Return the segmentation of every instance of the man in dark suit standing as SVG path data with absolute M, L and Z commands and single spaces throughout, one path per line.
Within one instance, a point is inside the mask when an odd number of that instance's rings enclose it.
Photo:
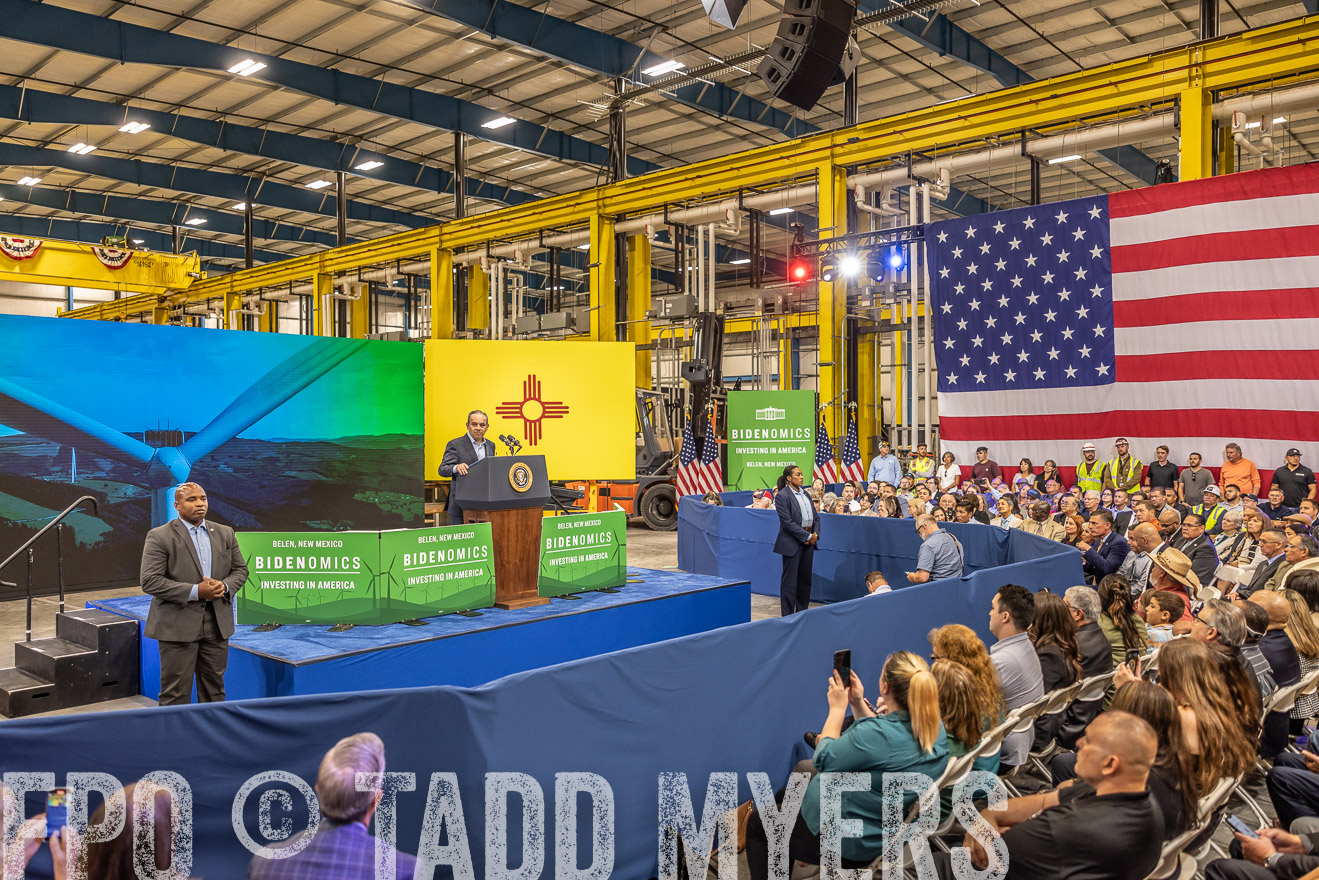
M 175 490 L 175 507 L 180 518 L 151 530 L 146 537 L 140 568 L 141 588 L 152 597 L 144 634 L 159 642 L 161 670 L 160 705 L 189 704 L 195 677 L 199 703 L 225 700 L 224 675 L 227 665 L 228 640 L 234 632 L 233 598 L 246 582 L 248 570 L 232 528 L 205 519 L 209 502 L 202 486 L 188 481 Z
M 812 499 L 803 487 L 804 478 L 801 468 L 794 465 L 788 467 L 778 481 L 779 485 L 775 506 L 779 521 L 779 531 L 773 550 L 784 558 L 780 589 L 782 617 L 805 609 L 809 607 L 814 549 L 819 538 L 820 514 L 815 511 Z
M 1083 569 L 1089 583 L 1096 583 L 1104 577 L 1117 571 L 1130 551 L 1128 541 L 1113 531 L 1113 516 L 1110 511 L 1102 509 L 1090 514 L 1089 521 L 1092 540 L 1078 542 L 1077 547 L 1083 554 Z
M 463 524 L 463 509 L 454 502 L 455 491 L 471 465 L 495 455 L 495 444 L 484 437 L 489 426 L 488 416 L 480 410 L 473 410 L 467 417 L 467 433 L 448 442 L 444 451 L 438 470 L 440 476 L 452 478 L 448 505 L 450 525 Z

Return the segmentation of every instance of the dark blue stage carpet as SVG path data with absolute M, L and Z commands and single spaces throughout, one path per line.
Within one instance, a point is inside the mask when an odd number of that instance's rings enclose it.
M 447 615 L 427 619 L 427 626 L 358 626 L 344 633 L 330 633 L 327 626 L 288 625 L 260 634 L 250 625 L 236 626 L 226 683 L 229 699 L 300 693 L 321 693 L 440 684 L 475 685 L 517 672 L 745 622 L 750 619 L 749 584 L 744 580 L 629 567 L 628 582 L 615 593 L 588 592 L 576 599 L 554 598 L 549 604 L 514 610 L 484 609 L 479 617 Z M 155 698 L 159 689 L 159 659 L 156 644 L 142 637 L 142 693 Z M 146 595 L 97 601 L 91 605 L 145 622 L 151 598 Z

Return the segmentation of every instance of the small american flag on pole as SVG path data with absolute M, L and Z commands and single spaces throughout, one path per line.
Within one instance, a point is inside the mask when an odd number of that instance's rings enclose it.
M 701 465 L 696 452 L 696 444 L 692 430 L 690 416 L 685 421 L 680 453 L 676 482 L 679 496 L 695 494 L 703 494 L 702 482 Z
M 812 479 L 822 479 L 827 484 L 832 484 L 840 482 L 839 471 L 834 456 L 834 449 L 826 428 L 823 416 L 821 415 L 817 432 L 816 452 Z
M 855 415 L 849 418 L 848 429 L 843 446 L 842 459 L 843 464 L 842 475 L 844 480 L 864 481 L 866 472 L 861 460 Z
M 701 462 L 701 469 L 705 490 L 718 493 L 724 491 L 724 480 L 718 452 L 718 445 L 715 430 L 715 421 L 714 414 L 710 413 L 708 428 L 703 445 L 703 452 Z

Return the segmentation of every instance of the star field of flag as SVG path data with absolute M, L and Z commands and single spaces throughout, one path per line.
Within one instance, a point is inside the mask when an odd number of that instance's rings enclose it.
M 939 392 L 1016 390 L 1097 386 L 1114 383 L 1115 356 L 1112 281 L 1106 196 L 940 222 L 928 228 L 934 315 L 934 336 Z
M 812 479 L 819 478 L 830 484 L 839 482 L 839 472 L 834 460 L 834 450 L 822 415 L 818 424 L 816 439 L 816 453 Z
M 848 430 L 844 440 L 842 455 L 843 468 L 841 476 L 845 479 L 860 481 L 865 479 L 866 472 L 861 460 L 855 416 L 849 420 Z

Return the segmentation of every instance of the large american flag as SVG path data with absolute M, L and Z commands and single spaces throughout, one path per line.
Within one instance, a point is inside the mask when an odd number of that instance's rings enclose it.
M 703 485 L 706 491 L 720 493 L 724 491 L 724 480 L 718 452 L 718 445 L 715 428 L 715 417 L 711 412 L 704 441 L 701 463 Z
M 865 481 L 866 470 L 861 461 L 856 420 L 853 414 L 849 419 L 847 434 L 844 441 L 842 455 L 842 476 L 843 480 Z
M 1319 385 L 1313 374 L 1319 313 L 1319 163 L 1147 188 L 948 221 L 928 226 L 942 447 L 967 462 L 981 443 L 1000 461 L 1056 459 L 1064 467 L 1080 460 L 1080 444 L 1092 440 L 1109 459 L 1115 437 L 1128 437 L 1132 453 L 1148 464 L 1160 442 L 1171 446 L 1171 459 L 1182 464 L 1193 450 L 1215 463 L 1229 440 L 1241 442 L 1246 456 L 1262 464 L 1281 461 L 1286 448 L 1319 440 Z
M 702 467 L 697 455 L 690 417 L 685 419 L 676 480 L 677 489 L 679 496 L 695 494 L 704 495 Z
M 821 415 L 817 431 L 816 450 L 812 479 L 821 479 L 827 484 L 834 484 L 840 482 L 839 471 L 834 456 L 834 449 L 826 428 L 823 415 Z

